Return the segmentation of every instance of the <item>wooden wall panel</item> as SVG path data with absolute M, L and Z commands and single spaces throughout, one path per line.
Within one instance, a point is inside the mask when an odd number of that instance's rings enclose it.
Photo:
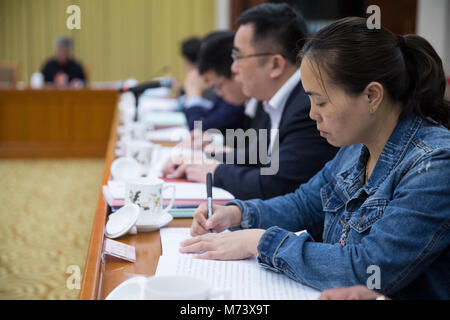
M 36 157 L 103 157 L 106 151 L 106 147 L 109 136 L 113 112 L 117 106 L 118 98 L 118 92 L 110 90 L 86 90 L 0 90 L 0 157 L 7 158 Z

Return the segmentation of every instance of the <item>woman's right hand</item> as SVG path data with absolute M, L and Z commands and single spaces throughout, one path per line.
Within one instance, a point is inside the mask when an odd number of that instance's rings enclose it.
M 215 232 L 219 233 L 229 228 L 234 227 L 239 227 L 241 223 L 242 213 L 238 206 L 232 205 L 229 206 L 213 205 L 213 212 L 212 216 L 208 220 L 208 212 L 206 203 L 202 203 L 196 210 L 193 215 L 193 221 L 190 232 L 192 236 L 196 236 L 208 233 L 211 228 Z

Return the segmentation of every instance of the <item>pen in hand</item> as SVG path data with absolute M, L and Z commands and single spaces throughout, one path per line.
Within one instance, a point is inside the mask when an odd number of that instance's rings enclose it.
M 212 215 L 213 212 L 212 207 L 212 175 L 211 173 L 207 173 L 206 181 L 207 195 L 207 203 L 208 215 L 208 219 L 210 219 Z M 209 232 L 211 232 L 214 230 L 210 229 L 209 228 Z

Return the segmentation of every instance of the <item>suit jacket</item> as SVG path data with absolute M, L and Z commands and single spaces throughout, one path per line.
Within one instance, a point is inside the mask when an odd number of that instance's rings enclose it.
M 249 153 L 253 151 L 257 153 L 259 149 L 259 139 L 260 141 L 259 130 L 262 129 L 266 129 L 270 127 L 270 119 L 268 114 L 264 110 L 262 101 L 258 101 L 255 114 L 253 118 L 246 115 L 244 119 L 242 130 L 246 131 L 249 129 L 254 129 L 256 132 L 256 136 L 252 139 L 249 138 L 245 140 L 243 144 L 239 146 L 239 140 L 236 138 L 231 141 L 227 141 L 225 136 L 224 139 L 224 144 L 230 147 L 234 148 L 234 150 L 228 153 L 233 155 L 221 154 L 215 154 L 214 158 L 222 162 L 226 161 L 227 157 L 234 156 L 234 163 L 238 163 L 238 157 L 245 157 L 245 165 L 251 165 L 249 160 Z
M 263 128 L 267 128 L 268 124 L 268 121 L 270 121 L 268 114 L 264 111 L 263 107 L 263 103 L 260 101 L 258 101 L 255 114 L 253 118 L 250 117 L 246 115 L 245 116 L 243 125 L 243 129 L 246 130 L 250 128 L 256 129 L 257 130 Z
M 279 169 L 275 175 L 261 175 L 261 168 L 270 167 L 271 163 L 264 165 L 259 162 L 255 165 L 220 164 L 215 171 L 213 182 L 215 186 L 223 188 L 231 193 L 238 199 L 245 200 L 255 198 L 267 199 L 292 192 L 308 180 L 324 166 L 326 162 L 332 159 L 338 150 L 321 137 L 314 121 L 309 117 L 310 105 L 309 97 L 305 93 L 300 80 L 299 83 L 290 94 L 284 108 L 279 127 Z M 266 121 L 266 126 L 270 137 L 270 121 Z M 275 148 L 272 153 L 276 152 Z
M 242 127 L 244 119 L 244 112 L 245 110 L 243 106 L 237 106 L 228 103 L 218 96 L 214 101 L 213 108 L 211 109 L 206 109 L 200 106 L 192 106 L 188 108 L 184 108 L 183 111 L 185 113 L 189 130 L 194 129 L 194 121 L 202 121 L 202 130 L 204 131 L 213 128 L 217 129 L 224 133 L 226 129 L 233 129 Z

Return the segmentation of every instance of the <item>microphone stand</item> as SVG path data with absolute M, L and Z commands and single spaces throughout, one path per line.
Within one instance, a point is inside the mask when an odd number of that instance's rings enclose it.
M 144 91 L 133 91 L 133 92 L 135 99 L 135 109 L 134 122 L 137 122 L 138 120 L 138 108 L 139 98 L 143 92 Z

